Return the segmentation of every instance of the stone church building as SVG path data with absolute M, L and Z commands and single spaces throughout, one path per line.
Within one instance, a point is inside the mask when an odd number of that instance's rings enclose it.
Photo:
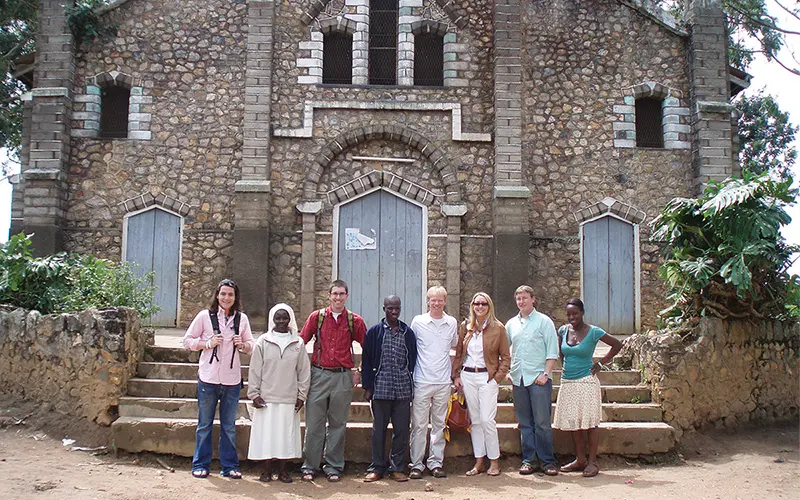
M 659 247 L 649 242 L 650 222 L 673 196 L 695 196 L 707 181 L 737 174 L 736 147 L 729 96 L 747 86 L 746 76 L 729 69 L 721 0 L 692 0 L 681 24 L 644 0 L 115 0 L 102 14 L 103 23 L 119 26 L 116 36 L 92 43 L 76 43 L 65 24 L 63 0 L 39 0 L 41 20 L 35 62 L 18 73 L 34 83 L 26 97 L 22 172 L 13 194 L 12 231 L 33 233 L 37 252 L 73 251 L 137 263 L 141 272 L 154 271 L 160 312 L 151 319 L 155 325 L 184 326 L 206 305 L 217 282 L 227 276 L 239 282 L 246 311 L 262 327 L 270 305 L 285 300 L 304 316 L 325 303 L 330 279 L 341 278 L 350 283 L 350 307 L 372 322 L 381 318 L 381 297 L 394 292 L 402 297 L 404 320 L 424 310 L 424 291 L 433 284 L 447 287 L 449 312 L 463 316 L 473 292 L 490 292 L 503 321 L 516 311 L 512 291 L 525 282 L 535 288 L 541 310 L 562 321 L 567 298 L 583 296 L 589 321 L 621 334 L 655 326 L 656 312 L 666 304 L 658 277 Z

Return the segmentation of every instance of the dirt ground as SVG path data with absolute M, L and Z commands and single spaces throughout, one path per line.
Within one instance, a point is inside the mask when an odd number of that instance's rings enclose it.
M 245 478 L 239 481 L 220 478 L 216 472 L 207 480 L 200 480 L 190 477 L 190 459 L 148 454 L 96 454 L 84 451 L 70 451 L 61 441 L 66 433 L 77 440 L 73 446 L 95 446 L 107 439 L 108 434 L 89 425 L 15 407 L 2 403 L 0 409 L 0 497 L 8 500 L 53 499 L 171 500 L 200 498 L 231 499 L 281 499 L 314 498 L 337 500 L 353 500 L 379 498 L 405 500 L 461 500 L 550 498 L 633 499 L 645 498 L 748 499 L 755 498 L 800 499 L 800 449 L 797 425 L 749 429 L 734 434 L 718 432 L 696 434 L 686 439 L 675 453 L 648 460 L 627 460 L 620 457 L 601 457 L 601 475 L 587 480 L 576 474 L 563 474 L 553 478 L 539 474 L 523 477 L 516 472 L 520 459 L 514 456 L 502 459 L 503 474 L 496 478 L 483 475 L 472 479 L 463 475 L 472 463 L 466 459 L 448 460 L 446 468 L 451 477 L 396 483 L 385 480 L 371 484 L 361 482 L 364 464 L 348 464 L 348 470 L 341 483 L 333 484 L 318 480 L 310 484 L 300 482 L 296 474 L 294 484 L 258 483 L 258 467 L 250 463 L 243 466 Z M 24 425 L 16 425 L 17 419 L 31 413 Z M 174 474 L 165 469 L 164 465 L 176 468 Z

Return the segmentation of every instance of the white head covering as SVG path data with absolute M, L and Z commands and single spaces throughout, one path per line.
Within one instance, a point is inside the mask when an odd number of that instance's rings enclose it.
M 293 310 L 288 304 L 283 303 L 279 303 L 272 307 L 269 313 L 268 320 L 268 330 L 273 332 L 275 325 L 274 320 L 274 316 L 277 311 L 282 309 L 288 311 L 290 319 L 289 326 L 289 333 L 296 335 L 298 334 L 298 328 Z

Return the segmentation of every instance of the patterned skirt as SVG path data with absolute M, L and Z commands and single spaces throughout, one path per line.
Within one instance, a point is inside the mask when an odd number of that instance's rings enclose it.
M 590 375 L 583 378 L 572 380 L 562 378 L 557 398 L 553 427 L 565 431 L 584 430 L 593 428 L 598 426 L 602 419 L 602 405 L 601 386 L 597 375 Z

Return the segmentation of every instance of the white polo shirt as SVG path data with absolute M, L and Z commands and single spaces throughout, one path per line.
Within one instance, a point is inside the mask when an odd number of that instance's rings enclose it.
M 417 347 L 418 355 L 414 375 L 414 382 L 424 384 L 451 384 L 451 368 L 450 349 L 457 345 L 458 336 L 456 319 L 445 313 L 441 319 L 433 319 L 428 312 L 414 317 L 410 325 L 417 338 Z

